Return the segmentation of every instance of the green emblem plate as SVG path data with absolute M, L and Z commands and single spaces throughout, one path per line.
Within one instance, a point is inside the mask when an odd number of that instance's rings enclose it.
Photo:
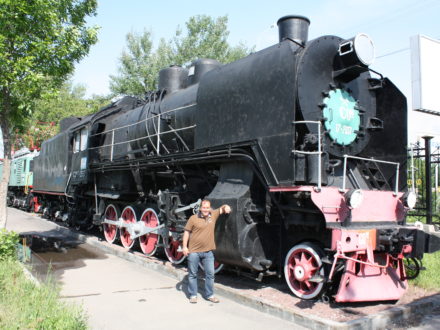
M 360 118 L 359 111 L 355 109 L 356 101 L 347 91 L 340 89 L 329 91 L 329 97 L 324 98 L 323 102 L 325 106 L 323 110 L 323 115 L 325 119 L 324 127 L 329 133 L 331 139 L 341 145 L 349 145 L 355 140 L 360 126 Z

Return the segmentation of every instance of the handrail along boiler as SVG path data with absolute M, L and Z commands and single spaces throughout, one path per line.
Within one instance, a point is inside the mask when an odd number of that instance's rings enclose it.
M 44 143 L 39 156 L 35 158 L 34 193 L 46 215 L 79 226 L 102 226 L 106 240 L 112 243 L 119 239 L 124 247 L 131 248 L 138 242 L 144 254 L 153 255 L 159 246 L 163 246 L 167 256 L 174 264 L 184 260 L 180 245 L 184 226 L 189 216 L 196 211 L 201 199 L 209 198 L 214 207 L 228 203 L 234 212 L 219 218 L 216 228 L 216 261 L 231 267 L 248 269 L 258 277 L 274 274 L 284 275 L 291 292 L 305 300 L 325 295 L 342 302 L 399 299 L 408 285 L 402 258 L 421 258 L 424 253 L 438 249 L 438 238 L 433 234 L 405 224 L 406 213 L 413 202 L 413 194 L 406 192 L 406 156 L 407 124 L 406 99 L 392 82 L 369 68 L 374 56 L 374 46 L 367 35 L 360 34 L 348 40 L 333 36 L 324 36 L 307 41 L 309 20 L 301 16 L 285 16 L 278 21 L 280 39 L 277 44 L 225 65 L 210 59 L 197 59 L 188 70 L 174 65 L 159 72 L 159 89 L 148 94 L 145 100 L 126 97 L 85 118 L 68 118 L 62 122 L 61 133 Z

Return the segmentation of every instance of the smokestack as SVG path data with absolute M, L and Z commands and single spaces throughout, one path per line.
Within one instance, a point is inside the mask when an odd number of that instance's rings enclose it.
M 310 24 L 310 20 L 304 16 L 291 15 L 285 16 L 280 18 L 277 23 L 279 30 L 279 42 L 288 39 L 303 45 L 307 42 L 308 36 L 308 29 Z

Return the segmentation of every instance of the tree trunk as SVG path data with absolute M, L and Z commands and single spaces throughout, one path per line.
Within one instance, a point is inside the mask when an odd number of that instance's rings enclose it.
M 10 173 L 11 147 L 10 135 L 9 118 L 8 118 L 11 111 L 11 105 L 9 92 L 7 88 L 3 87 L 1 96 L 2 100 L 3 109 L 0 109 L 0 124 L 3 140 L 4 154 L 3 169 L 3 173 L 0 184 L 0 229 L 6 227 L 7 219 L 7 196 Z
M 9 158 L 10 157 L 5 156 L 4 158 L 3 165 L 3 173 L 2 178 L 0 184 L 0 229 L 4 228 L 6 227 L 7 219 L 7 198 L 8 186 L 10 175 L 10 166 L 11 162 Z

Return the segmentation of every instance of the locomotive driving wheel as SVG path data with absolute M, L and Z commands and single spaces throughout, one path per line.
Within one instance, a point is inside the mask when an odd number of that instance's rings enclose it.
M 303 299 L 313 299 L 323 292 L 324 284 L 324 270 L 322 266 L 322 261 L 323 251 L 317 246 L 311 243 L 306 242 L 295 246 L 288 252 L 285 259 L 284 272 L 286 281 L 291 291 L 297 296 Z
M 126 227 L 121 227 L 120 230 L 120 239 L 123 246 L 124 247 L 128 249 L 132 248 L 135 242 L 135 239 L 132 239 L 129 232 Z M 137 220 L 136 213 L 133 207 L 129 206 L 126 206 L 122 212 L 121 217 L 124 223 L 136 223 Z
M 144 254 L 148 256 L 152 256 L 156 252 L 160 236 L 157 232 L 153 232 L 139 237 L 139 241 L 141 249 Z M 153 208 L 147 208 L 143 213 L 141 217 L 140 221 L 144 222 L 144 225 L 149 228 L 154 228 L 159 226 L 160 222 L 157 214 Z
M 103 226 L 104 236 L 107 242 L 111 244 L 114 243 L 118 235 L 118 227 L 115 225 L 104 223 Z M 120 213 L 118 207 L 112 204 L 109 204 L 106 208 L 104 213 L 105 219 L 107 219 L 113 221 L 117 221 L 119 218 Z
M 214 274 L 216 274 L 222 270 L 224 266 L 225 265 L 221 263 L 216 260 L 214 260 Z M 199 266 L 204 272 L 204 267 L 202 262 L 200 262 L 199 265 Z
M 186 258 L 182 251 L 181 244 L 181 240 L 178 240 L 174 238 L 171 232 L 169 232 L 168 243 L 165 247 L 165 253 L 169 261 L 174 264 L 178 264 L 182 263 L 185 259 Z

